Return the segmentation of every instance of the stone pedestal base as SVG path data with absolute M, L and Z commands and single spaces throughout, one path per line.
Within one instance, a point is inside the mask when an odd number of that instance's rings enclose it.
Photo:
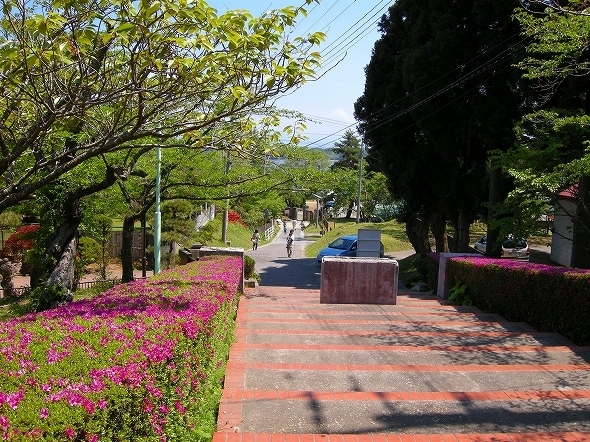
M 258 286 L 257 281 L 256 279 L 246 279 L 244 282 L 244 288 L 255 288 Z
M 396 304 L 399 270 L 398 262 L 392 259 L 349 257 L 325 257 L 322 264 L 320 292 L 320 303 L 345 304 L 377 304 L 392 305 Z
M 451 258 L 465 256 L 481 256 L 480 254 L 466 253 L 440 253 L 439 258 L 439 267 L 437 287 L 437 296 L 446 300 L 449 296 L 449 279 L 448 262 Z

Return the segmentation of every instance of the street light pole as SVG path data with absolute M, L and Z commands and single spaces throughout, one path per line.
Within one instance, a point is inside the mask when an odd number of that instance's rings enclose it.
M 229 198 L 226 198 L 225 205 L 224 213 L 222 223 L 222 241 L 224 246 L 227 245 L 227 232 L 228 218 L 229 202 Z M 228 175 L 230 169 L 229 150 L 227 150 L 227 156 L 224 171 L 224 175 Z M 226 195 L 227 193 L 227 187 L 226 189 Z
M 161 222 L 160 199 L 161 175 L 161 147 L 156 147 L 156 178 L 155 201 L 154 228 L 154 274 L 158 274 L 160 272 L 161 250 Z

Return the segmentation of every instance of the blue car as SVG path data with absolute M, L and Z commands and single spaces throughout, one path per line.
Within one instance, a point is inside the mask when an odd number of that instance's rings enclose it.
M 317 261 L 321 264 L 323 256 L 356 256 L 358 235 L 346 235 L 338 238 L 321 250 L 317 255 Z M 384 257 L 384 248 L 382 242 L 381 245 L 380 256 Z

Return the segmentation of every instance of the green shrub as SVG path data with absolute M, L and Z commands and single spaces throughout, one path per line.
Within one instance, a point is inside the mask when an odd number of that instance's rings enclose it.
M 252 278 L 255 272 L 255 260 L 249 256 L 248 255 L 244 255 L 244 275 L 246 279 L 248 279 Z
M 205 245 L 209 243 L 214 237 L 218 229 L 217 226 L 218 220 L 212 220 L 200 228 L 196 235 L 197 241 Z
M 469 287 L 469 294 L 475 305 L 485 311 L 499 314 L 510 321 L 525 322 L 541 332 L 557 332 L 579 345 L 590 345 L 590 270 L 556 267 L 526 262 L 478 257 L 457 257 L 449 260 L 449 274 L 452 281 L 461 281 Z
M 261 280 L 261 279 L 259 275 L 255 272 L 255 260 L 249 256 L 248 255 L 244 255 L 244 275 L 245 279 L 249 279 L 253 278 L 257 280 L 259 284 Z
M 91 264 L 98 263 L 102 260 L 102 247 L 98 242 L 91 238 L 82 236 L 79 240 L 78 245 L 78 255 L 76 260 L 75 275 L 76 279 L 80 279 L 87 271 L 87 267 Z
M 472 306 L 472 301 L 469 297 L 467 290 L 467 285 L 457 281 L 456 285 L 450 289 L 449 294 L 449 300 L 453 305 Z

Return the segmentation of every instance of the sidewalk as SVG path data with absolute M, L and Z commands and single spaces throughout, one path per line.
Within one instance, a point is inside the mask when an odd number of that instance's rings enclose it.
M 397 306 L 319 304 L 319 290 L 261 286 L 247 291 L 240 300 L 236 327 L 236 339 L 231 349 L 214 442 L 238 441 L 251 442 L 376 442 L 411 441 L 416 442 L 455 441 L 590 441 L 590 347 L 577 347 L 558 334 L 537 332 L 525 324 L 508 322 L 496 315 L 484 313 L 473 307 L 454 307 L 431 295 L 409 292 L 398 293 Z

